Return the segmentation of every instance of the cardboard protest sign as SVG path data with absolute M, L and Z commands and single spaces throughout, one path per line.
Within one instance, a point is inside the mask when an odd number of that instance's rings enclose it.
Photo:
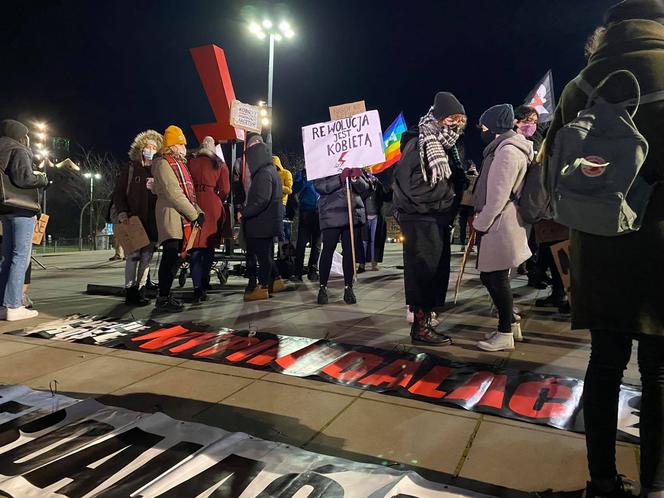
M 374 110 L 339 120 L 306 126 L 302 128 L 305 163 L 308 179 L 313 180 L 339 174 L 346 168 L 359 168 L 384 162 L 385 158 L 379 112 Z
M 571 285 L 570 262 L 570 244 L 569 240 L 567 240 L 554 245 L 550 248 L 552 252 L 555 263 L 562 280 L 565 290 L 569 293 Z
M 150 241 L 140 220 L 136 215 L 129 218 L 128 223 L 120 223 L 115 226 L 115 236 L 127 255 L 128 254 L 134 252 L 148 245 Z
M 42 243 L 46 230 L 47 225 L 49 220 L 49 216 L 43 213 L 40 218 L 36 221 L 32 239 L 32 245 L 38 245 Z
M 365 100 L 360 101 L 334 106 L 329 106 L 330 119 L 333 121 L 350 117 L 354 115 L 359 114 L 366 112 Z
M 252 132 L 260 133 L 262 129 L 261 124 L 260 108 L 249 104 L 243 103 L 237 100 L 233 100 L 231 106 L 230 123 L 233 127 Z

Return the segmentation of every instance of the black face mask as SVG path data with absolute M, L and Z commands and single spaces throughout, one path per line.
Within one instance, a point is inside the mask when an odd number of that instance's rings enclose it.
M 484 130 L 486 131 L 481 131 L 481 138 L 482 140 L 485 145 L 489 145 L 495 138 L 495 134 L 493 133 L 489 130 Z

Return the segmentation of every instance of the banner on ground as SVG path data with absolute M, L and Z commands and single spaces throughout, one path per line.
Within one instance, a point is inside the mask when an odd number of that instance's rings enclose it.
M 400 113 L 393 123 L 388 128 L 384 133 L 383 137 L 385 150 L 385 162 L 372 166 L 371 170 L 373 174 L 378 174 L 388 169 L 399 161 L 401 155 L 401 151 L 400 147 L 402 134 L 407 131 L 407 127 L 403 113 Z
M 264 370 L 272 370 L 289 376 L 310 377 L 327 382 L 365 390 L 419 400 L 576 432 L 584 432 L 581 401 L 584 381 L 575 378 L 534 372 L 498 368 L 492 365 L 453 361 L 430 354 L 393 351 L 316 339 L 225 329 L 210 329 L 198 323 L 163 325 L 153 321 L 122 321 L 91 316 L 77 315 L 12 334 L 99 345 Z M 637 441 L 639 436 L 640 388 L 622 385 L 620 396 L 618 436 L 625 441 Z
M 412 496 L 438 498 L 479 495 L 426 480 L 413 471 L 407 472 L 320 455 L 282 444 L 258 439 L 243 433 L 233 433 L 200 424 L 177 421 L 161 413 L 148 414 L 107 406 L 90 399 L 82 401 L 63 396 L 34 391 L 24 386 L 0 386 L 0 495 L 7 497 L 61 498 L 91 496 L 169 498 L 223 496 L 242 498 L 290 498 L 296 496 L 314 496 L 322 498 L 347 498 Z
M 379 111 L 373 110 L 338 120 L 306 126 L 302 128 L 303 143 L 307 176 L 308 181 L 339 174 L 346 168 L 361 168 L 379 163 L 385 160 Z
M 525 104 L 535 109 L 539 115 L 539 123 L 546 123 L 552 121 L 554 117 L 555 108 L 556 104 L 554 95 L 552 71 L 550 69 L 546 74 L 529 94 L 525 101 Z

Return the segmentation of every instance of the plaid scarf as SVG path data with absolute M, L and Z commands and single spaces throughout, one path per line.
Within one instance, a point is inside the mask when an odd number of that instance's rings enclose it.
M 421 170 L 425 181 L 430 183 L 433 188 L 441 179 L 449 179 L 452 173 L 449 163 L 448 156 L 445 149 L 449 149 L 455 145 L 460 135 L 457 131 L 447 126 L 441 126 L 433 115 L 433 106 L 426 115 L 422 117 L 419 123 L 419 138 L 418 142 L 419 148 Z M 427 162 L 430 170 L 430 176 L 427 171 Z
M 196 195 L 192 179 L 189 171 L 185 163 L 177 159 L 171 155 L 166 155 L 165 158 L 171 167 L 177 178 L 180 187 L 189 201 L 193 206 L 197 206 Z

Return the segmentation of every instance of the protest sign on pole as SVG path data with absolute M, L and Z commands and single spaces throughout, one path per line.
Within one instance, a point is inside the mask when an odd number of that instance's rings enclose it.
M 570 262 L 570 240 L 565 240 L 565 241 L 552 245 L 550 249 L 552 253 L 554 260 L 562 281 L 563 285 L 571 300 L 571 295 L 570 291 L 571 285 Z
M 46 230 L 47 225 L 49 220 L 49 215 L 42 214 L 40 218 L 36 221 L 32 239 L 32 245 L 39 245 L 42 243 Z
M 333 121 L 353 116 L 354 115 L 366 112 L 365 100 L 355 102 L 339 105 L 329 107 L 330 119 Z
M 306 126 L 302 128 L 305 163 L 308 179 L 313 180 L 339 174 L 346 168 L 360 168 L 384 162 L 385 158 L 379 112 L 374 110 L 339 120 Z
M 233 100 L 231 105 L 230 124 L 235 128 L 252 132 L 261 133 L 261 119 L 259 107 L 244 103 L 237 100 Z

